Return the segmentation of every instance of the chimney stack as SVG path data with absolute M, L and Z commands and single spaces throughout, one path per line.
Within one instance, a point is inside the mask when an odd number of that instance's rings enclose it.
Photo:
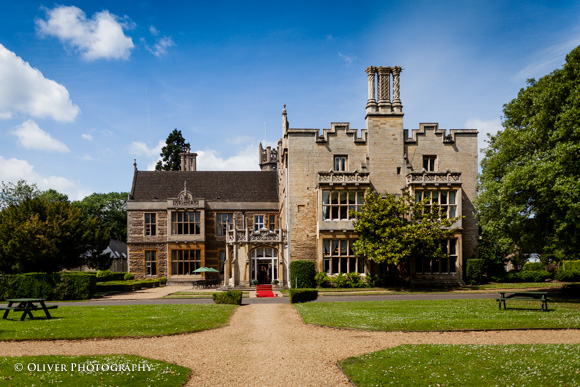
M 197 154 L 195 153 L 190 153 L 190 149 L 188 148 L 186 152 L 180 154 L 181 160 L 181 171 L 196 171 L 196 162 Z
M 391 67 L 379 67 L 371 66 L 366 69 L 368 77 L 368 99 L 366 107 L 367 114 L 393 114 L 402 113 L 402 106 L 400 98 L 400 73 L 403 69 L 399 66 Z M 392 77 L 393 98 L 391 101 L 391 73 Z M 377 87 L 375 89 L 375 78 Z

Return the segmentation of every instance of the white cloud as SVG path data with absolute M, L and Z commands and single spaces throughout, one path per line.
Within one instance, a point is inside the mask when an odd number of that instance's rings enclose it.
M 351 64 L 357 58 L 354 56 L 348 56 L 339 52 L 338 55 L 340 58 L 344 60 L 347 64 Z
M 91 194 L 93 192 L 86 189 L 77 181 L 73 181 L 63 177 L 55 176 L 43 176 L 36 172 L 33 165 L 24 160 L 14 158 L 6 159 L 0 156 L 0 181 L 7 183 L 11 182 L 16 184 L 19 180 L 23 179 L 30 183 L 35 183 L 40 190 L 54 189 L 59 192 L 67 194 L 70 200 L 79 200 Z
M 71 150 L 62 142 L 52 138 L 50 134 L 44 131 L 32 120 L 28 120 L 16 127 L 16 130 L 12 131 L 12 134 L 16 136 L 20 145 L 27 149 L 32 149 L 65 153 Z
M 0 118 L 11 118 L 16 112 L 40 118 L 50 117 L 58 121 L 72 122 L 80 111 L 79 107 L 71 102 L 67 89 L 53 80 L 46 79 L 38 69 L 34 68 L 0 44 L 0 91 Z
M 580 45 L 580 36 L 577 36 L 564 42 L 559 43 L 546 48 L 535 53 L 532 63 L 529 64 L 512 77 L 514 81 L 519 82 L 532 78 L 538 78 L 543 76 L 560 67 L 564 64 L 566 55 L 573 49 L 579 45 Z
M 486 121 L 476 118 L 466 120 L 465 127 L 469 129 L 476 129 L 479 131 L 478 138 L 478 145 L 479 153 L 483 156 L 483 149 L 488 146 L 487 142 L 488 134 L 494 135 L 503 128 L 500 119 Z
M 159 156 L 160 153 L 163 146 L 165 146 L 165 140 L 159 140 L 158 144 L 150 148 L 146 143 L 134 141 L 129 146 L 129 152 L 133 155 L 150 157 Z
M 146 49 L 154 55 L 158 57 L 166 54 L 169 47 L 175 46 L 175 44 L 171 37 L 165 36 L 156 39 L 156 43 L 151 47 L 145 43 L 145 38 L 140 40 L 144 43 Z M 154 26 L 150 26 L 150 32 L 154 37 L 158 37 L 160 33 Z
M 94 139 L 92 135 L 87 133 L 81 135 L 82 138 L 88 141 L 93 141 Z
M 228 158 L 221 157 L 217 151 L 209 149 L 196 151 L 197 155 L 197 169 L 201 171 L 205 170 L 222 171 L 244 171 L 259 170 L 258 157 L 258 148 L 254 143 L 242 149 L 236 154 Z
M 47 20 L 39 19 L 36 22 L 39 32 L 44 35 L 57 37 L 62 43 L 70 46 L 79 51 L 84 59 L 89 61 L 99 59 L 128 59 L 134 46 L 132 39 L 124 34 L 123 30 L 131 28 L 130 23 L 124 22 L 117 16 L 110 13 L 106 10 L 95 13 L 92 19 L 88 19 L 82 10 L 74 6 L 59 6 L 51 10 L 47 10 Z

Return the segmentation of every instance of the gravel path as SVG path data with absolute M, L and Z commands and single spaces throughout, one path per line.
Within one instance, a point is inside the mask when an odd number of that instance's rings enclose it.
M 402 344 L 485 344 L 580 343 L 580 330 L 493 331 L 487 332 L 431 332 L 427 333 L 373 332 L 334 329 L 305 325 L 293 307 L 288 304 L 254 304 L 238 307 L 226 327 L 209 331 L 165 337 L 132 339 L 80 340 L 67 340 L 47 342 L 0 342 L 0 356 L 45 355 L 57 355 L 133 354 L 170 362 L 191 368 L 193 373 L 188 385 L 193 386 L 349 386 L 349 382 L 336 365 L 336 360 Z

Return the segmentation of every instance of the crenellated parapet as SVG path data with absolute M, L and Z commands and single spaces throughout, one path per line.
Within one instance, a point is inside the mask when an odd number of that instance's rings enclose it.
M 439 123 L 419 123 L 419 129 L 412 129 L 409 137 L 409 130 L 405 128 L 405 144 L 410 144 L 417 143 L 420 136 L 425 136 L 427 131 L 432 130 L 436 136 L 441 136 L 441 141 L 448 144 L 455 143 L 457 135 L 467 135 L 471 136 L 479 134 L 476 129 L 439 129 Z

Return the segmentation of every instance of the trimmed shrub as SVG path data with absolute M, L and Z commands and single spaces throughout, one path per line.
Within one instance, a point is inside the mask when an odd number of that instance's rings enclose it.
M 318 299 L 318 290 L 314 289 L 289 289 L 289 297 L 290 303 L 299 303 L 311 301 Z
M 124 276 L 130 273 L 122 272 L 112 272 L 109 270 L 101 270 L 97 272 L 97 281 L 100 282 L 117 281 L 121 281 L 126 280 Z
M 217 304 L 225 304 L 242 305 L 242 291 L 235 291 L 231 290 L 224 292 L 217 292 L 212 294 L 213 301 Z
M 466 262 L 466 281 L 468 284 L 475 285 L 484 283 L 485 279 L 484 277 L 485 269 L 485 260 L 481 259 L 468 259 Z
M 359 273 L 347 273 L 346 275 L 347 279 L 347 283 L 348 287 L 353 288 L 361 288 L 366 287 L 366 285 L 364 281 L 361 277 Z
M 345 274 L 341 273 L 334 277 L 331 277 L 331 282 L 335 287 L 340 288 L 345 288 L 349 287 L 348 280 L 347 276 Z
M 74 272 L 61 272 L 59 273 L 36 273 L 10 274 L 0 275 L 0 298 L 4 299 L 13 298 L 42 298 L 48 300 L 70 300 L 87 299 L 92 297 L 96 290 L 96 278 L 94 274 L 90 273 Z
M 516 275 L 520 278 L 521 282 L 545 282 L 546 280 L 551 278 L 551 274 L 544 270 L 525 270 L 527 271 L 522 271 L 517 273 Z
M 133 280 L 129 281 L 113 281 L 101 282 L 97 283 L 97 289 L 99 292 L 108 291 L 130 291 L 139 290 L 143 288 L 143 287 L 150 288 L 155 286 L 155 283 L 159 284 L 159 280 Z
M 525 263 L 522 270 L 525 271 L 532 271 L 545 270 L 545 265 L 540 262 L 536 262 L 532 263 L 533 262 L 528 262 L 526 263 Z
M 159 277 L 160 284 L 165 285 L 167 284 L 167 278 L 165 277 L 161 277 L 160 279 Z
M 554 275 L 555 279 L 561 282 L 580 282 L 580 270 L 557 270 Z
M 62 300 L 76 300 L 89 299 L 96 293 L 96 275 L 91 273 L 81 273 L 63 272 L 61 275 L 61 281 L 57 285 L 55 292 L 55 299 Z
M 315 269 L 315 263 L 312 261 L 301 260 L 297 260 L 290 263 L 290 287 L 295 288 L 313 288 L 316 286 L 315 279 L 316 272 Z
M 123 278 L 125 281 L 130 280 L 134 280 L 135 278 L 135 276 L 131 273 L 125 273 Z

